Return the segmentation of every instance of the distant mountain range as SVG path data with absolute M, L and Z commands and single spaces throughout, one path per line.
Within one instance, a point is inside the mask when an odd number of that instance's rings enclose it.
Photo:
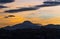
M 43 27 L 46 28 L 51 28 L 60 29 L 60 25 L 56 25 L 50 24 L 44 26 L 31 23 L 30 21 L 25 21 L 22 23 L 11 26 L 4 27 L 3 29 L 7 30 L 11 30 L 22 29 L 39 29 Z

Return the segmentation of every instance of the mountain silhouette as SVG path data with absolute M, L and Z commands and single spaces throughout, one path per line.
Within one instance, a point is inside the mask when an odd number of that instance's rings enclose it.
M 25 21 L 22 23 L 11 26 L 4 27 L 5 30 L 11 30 L 22 29 L 40 29 L 41 26 L 36 25 L 29 21 Z
M 46 28 L 51 28 L 60 29 L 60 25 L 49 24 L 44 27 Z
M 3 29 L 7 30 L 11 30 L 22 29 L 37 29 L 44 28 L 49 29 L 47 28 L 52 29 L 50 28 L 60 29 L 60 25 L 49 24 L 44 26 L 43 25 L 33 24 L 32 22 L 28 21 L 23 21 L 25 22 L 21 23 L 11 26 L 4 27 Z

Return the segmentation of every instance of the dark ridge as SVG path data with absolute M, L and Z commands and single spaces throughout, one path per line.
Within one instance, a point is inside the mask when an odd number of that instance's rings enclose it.
M 51 28 L 60 29 L 60 25 L 49 24 L 44 26 L 36 24 L 31 23 L 33 22 L 27 21 L 23 21 L 25 22 L 21 23 L 11 26 L 4 27 L 4 29 L 8 30 L 12 30 L 21 29 L 40 29 L 41 27 L 48 28 L 46 29 Z
M 54 29 L 60 29 L 60 25 L 49 24 L 44 26 L 36 24 L 31 23 L 33 22 L 27 21 L 25 21 L 22 23 L 11 26 L 4 27 L 4 29 L 8 30 L 12 30 L 21 29 L 41 29 L 39 28 L 43 27 L 47 29 L 53 28 Z
M 23 23 L 17 24 L 10 27 L 6 26 L 8 27 L 4 27 L 4 29 L 8 30 L 12 30 L 21 29 L 40 29 L 40 26 L 36 25 L 29 21 L 24 21 Z
M 15 9 L 11 10 L 7 10 L 4 12 L 9 13 L 21 12 L 26 11 L 37 10 L 39 8 L 33 7 L 28 7 L 30 8 L 26 7 L 28 8 L 24 7 L 26 8 Z
M 48 26 L 47 24 L 45 28 L 53 28 L 60 29 L 60 25 L 48 24 Z
M 2 28 L 0 28 L 0 39 L 60 39 L 60 28 L 57 27 L 60 27 L 60 25 L 49 24 L 44 26 L 40 25 L 41 26 L 31 23 L 33 22 L 27 21 L 25 21 L 22 23 L 11 26 L 9 26 Z
M 0 2 L 1 4 L 8 3 L 14 2 L 14 0 L 0 0 Z
M 60 31 L 55 30 L 57 29 L 51 28 L 49 29 L 42 27 L 39 29 L 30 29 L 32 28 L 26 29 L 22 29 L 10 30 L 12 31 L 1 28 L 0 31 L 0 39 L 60 39 Z M 25 22 L 24 21 L 24 23 L 25 23 Z M 29 21 L 29 23 L 30 23 L 30 22 Z

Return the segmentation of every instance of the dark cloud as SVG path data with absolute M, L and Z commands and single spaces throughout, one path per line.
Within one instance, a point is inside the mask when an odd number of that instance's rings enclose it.
M 4 11 L 10 13 L 20 12 L 27 11 L 36 10 L 43 7 L 55 6 L 53 5 L 46 5 L 42 4 L 44 5 L 36 5 L 33 7 L 28 7 L 30 8 L 26 7 L 18 9 L 10 10 Z
M 28 7 L 30 8 L 26 7 L 18 9 L 8 10 L 7 10 L 4 12 L 11 13 L 20 12 L 27 11 L 36 10 L 41 8 L 44 7 L 56 6 L 58 5 L 47 5 L 41 4 L 43 5 L 36 5 L 33 7 Z
M 30 8 L 26 7 L 28 8 L 25 7 L 24 8 L 16 9 L 11 10 L 7 10 L 4 12 L 10 13 L 21 12 L 26 11 L 37 10 L 39 8 L 35 7 L 28 7 Z
M 58 5 L 46 5 L 42 4 L 44 5 L 37 5 L 34 7 L 41 7 L 39 8 L 45 7 L 56 6 Z
M 36 5 L 33 7 L 25 7 L 17 9 L 9 10 L 4 11 L 7 13 L 13 13 L 26 11 L 36 10 L 41 8 L 44 7 L 56 6 L 58 5 L 53 4 L 55 5 L 51 4 L 52 5 L 45 4 L 44 1 L 42 5 Z
M 45 3 L 44 1 L 42 5 L 37 5 L 34 7 L 46 7 L 55 6 L 60 5 L 60 2 L 53 2 L 45 1 Z
M 0 6 L 0 10 L 2 8 L 9 8 L 6 6 Z
M 0 0 L 0 4 L 3 3 L 10 3 L 15 1 L 13 0 Z
M 14 15 L 7 15 L 9 16 L 5 16 L 4 18 L 15 17 Z

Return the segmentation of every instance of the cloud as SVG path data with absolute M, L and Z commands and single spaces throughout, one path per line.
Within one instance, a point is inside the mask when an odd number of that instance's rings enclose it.
M 4 11 L 7 13 L 13 13 L 26 11 L 36 10 L 41 8 L 46 7 L 56 6 L 58 6 L 54 4 L 53 6 L 53 4 L 49 5 L 48 5 L 43 2 L 43 4 L 41 5 L 36 5 L 33 7 L 25 7 L 17 9 L 9 10 Z
M 45 7 L 56 6 L 58 5 L 47 5 L 41 4 L 43 5 L 36 5 L 33 7 L 24 7 L 19 9 L 7 10 L 4 12 L 8 13 L 12 13 L 19 12 L 28 11 L 40 9 L 40 8 Z
M 14 15 L 7 15 L 9 16 L 5 16 L 4 18 L 15 17 Z
M 43 2 L 43 4 L 41 5 L 37 5 L 34 7 L 46 7 L 55 6 L 60 5 L 60 4 L 59 4 L 55 2 L 45 2 L 47 1 Z
M 26 7 L 18 9 L 8 10 L 4 12 L 10 13 L 21 12 L 26 11 L 37 10 L 39 8 L 35 7 L 31 7 L 27 8 L 29 7 Z
M 0 10 L 2 8 L 9 8 L 6 6 L 0 6 Z
M 39 8 L 46 7 L 56 6 L 58 5 L 47 5 L 43 4 L 41 5 L 37 5 L 34 7 L 41 7 Z
M 48 7 L 48 5 L 37 5 L 33 7 L 25 7 L 17 9 L 9 10 L 4 11 L 7 13 L 11 13 L 20 12 L 27 11 L 36 10 L 43 7 Z
M 2 3 L 6 4 L 4 3 L 10 3 L 15 1 L 13 0 L 0 0 L 0 5 Z

